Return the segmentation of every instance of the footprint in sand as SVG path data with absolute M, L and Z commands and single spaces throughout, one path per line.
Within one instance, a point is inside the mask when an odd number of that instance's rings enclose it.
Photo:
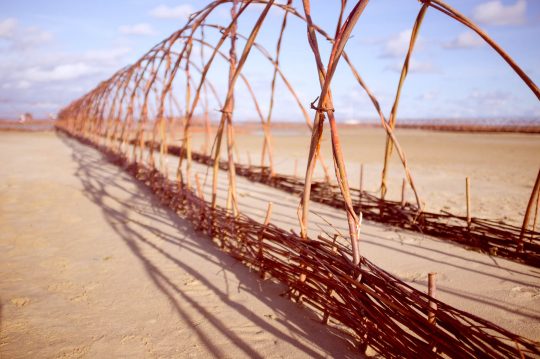
M 417 281 L 427 280 L 427 273 L 414 272 L 412 273 L 401 273 L 397 274 L 397 277 L 406 282 L 419 282 Z
M 403 281 L 408 282 L 426 283 L 428 279 L 428 272 L 410 272 L 408 273 L 399 273 L 395 274 L 397 277 Z M 444 274 L 440 273 L 437 274 L 437 278 L 440 282 L 440 280 L 444 280 L 448 277 Z
M 73 290 L 74 286 L 75 285 L 71 282 L 67 281 L 66 282 L 62 282 L 51 284 L 47 287 L 48 292 L 58 293 L 60 292 L 65 293 L 70 291 Z
M 82 302 L 89 303 L 90 300 L 89 297 L 87 289 L 84 285 L 82 288 L 82 292 L 78 292 L 76 295 L 69 297 L 69 300 L 72 302 Z
M 86 357 L 87 354 L 90 348 L 88 346 L 84 346 L 82 347 L 76 347 L 70 350 L 63 351 L 63 352 L 56 356 L 56 359 L 71 358 L 79 358 Z
M 56 258 L 47 260 L 40 263 L 39 265 L 44 268 L 57 270 L 61 273 L 66 271 L 70 265 L 70 261 L 66 258 L 59 257 L 61 258 Z
M 189 286 L 194 285 L 197 281 L 197 280 L 193 278 L 190 278 L 188 279 L 183 282 L 184 287 L 185 286 Z
M 82 294 L 71 297 L 68 299 L 72 302 L 78 303 L 79 302 L 88 302 L 88 297 L 86 292 L 83 292 Z
M 101 286 L 100 282 L 90 282 L 84 285 L 80 286 L 68 281 L 50 284 L 47 288 L 47 290 L 52 293 L 56 293 L 60 294 L 65 298 L 72 302 L 84 302 L 88 303 L 90 299 L 89 296 L 93 290 Z
M 10 301 L 11 303 L 20 308 L 25 306 L 29 304 L 30 303 L 30 299 L 27 297 L 19 297 L 15 298 L 12 298 Z
M 398 240 L 399 240 L 401 244 L 417 244 L 421 241 L 419 239 L 411 236 L 409 237 L 398 235 Z
M 120 341 L 121 344 L 125 344 L 128 341 L 134 340 L 137 337 L 134 335 L 124 335 Z
M 511 292 L 514 297 L 521 297 L 533 299 L 539 299 L 540 297 L 540 288 L 538 287 L 521 286 L 517 286 L 513 288 L 512 287 Z

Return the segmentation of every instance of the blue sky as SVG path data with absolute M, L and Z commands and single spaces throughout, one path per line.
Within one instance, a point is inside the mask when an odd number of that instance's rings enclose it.
M 146 0 L 116 1 L 2 0 L 0 4 L 0 118 L 14 118 L 23 112 L 32 112 L 36 118 L 53 114 L 123 66 L 135 61 L 156 43 L 183 25 L 189 13 L 206 5 L 208 1 L 154 1 Z M 415 119 L 450 118 L 519 118 L 540 119 L 540 105 L 538 100 L 496 53 L 462 25 L 431 9 L 427 13 L 413 58 L 412 69 L 404 88 L 398 117 Z M 417 0 L 371 0 L 359 21 L 346 49 L 358 70 L 381 102 L 386 115 L 390 111 L 409 34 L 420 6 Z M 474 20 L 494 38 L 539 85 L 540 77 L 540 0 L 446 0 L 450 5 Z M 283 70 L 300 95 L 307 106 L 319 93 L 313 57 L 307 44 L 304 24 L 291 18 L 284 39 L 281 62 Z M 338 70 L 333 86 L 337 119 L 343 121 L 376 118 L 376 112 L 343 63 Z M 257 95 L 265 101 L 269 93 L 271 68 L 260 56 L 252 55 L 244 71 L 252 79 Z M 339 1 L 325 0 L 312 0 L 314 20 L 331 34 L 335 30 Z M 276 10 L 271 13 L 257 41 L 273 51 L 282 14 Z M 291 109 L 292 99 L 282 94 L 284 87 L 280 85 L 276 118 L 289 121 L 301 120 L 300 113 Z M 239 90 L 236 108 L 240 119 L 255 119 L 246 94 Z M 247 34 L 262 7 L 256 7 L 247 13 L 240 23 L 240 32 Z M 224 64 L 216 66 L 214 79 L 223 96 L 227 76 L 220 76 Z M 228 19 L 228 6 L 217 10 L 212 21 L 225 25 Z M 319 40 L 326 56 L 330 46 Z M 295 0 L 293 5 L 301 12 L 301 1 Z M 356 2 L 350 0 L 349 8 Z

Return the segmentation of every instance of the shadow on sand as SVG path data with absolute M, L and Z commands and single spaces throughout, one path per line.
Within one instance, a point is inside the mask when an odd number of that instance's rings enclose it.
M 182 308 L 187 305 L 197 311 L 213 329 L 220 332 L 248 358 L 262 358 L 263 354 L 257 351 L 252 344 L 229 328 L 228 324 L 213 313 L 212 308 L 199 304 L 195 298 L 164 273 L 160 266 L 164 259 L 197 280 L 235 314 L 247 319 L 263 331 L 303 352 L 307 357 L 358 357 L 359 353 L 353 350 L 353 340 L 345 333 L 335 328 L 319 324 L 320 318 L 308 310 L 302 310 L 295 304 L 278 295 L 286 290 L 282 285 L 269 281 L 263 281 L 254 273 L 217 248 L 210 240 L 192 229 L 192 224 L 163 206 L 147 188 L 129 176 L 121 169 L 109 164 L 99 152 L 64 136 L 58 135 L 64 144 L 72 150 L 72 157 L 77 165 L 76 175 L 84 187 L 85 196 L 102 209 L 105 219 L 141 263 L 157 289 L 166 297 L 175 310 L 179 319 L 186 323 L 193 323 L 191 315 Z M 163 250 L 160 241 L 166 242 L 200 257 L 199 267 L 212 262 L 222 269 L 225 291 L 200 273 L 199 268 L 183 261 Z M 277 328 L 267 318 L 248 307 L 229 298 L 232 289 L 246 291 L 272 309 L 281 328 Z M 209 352 L 216 357 L 223 357 L 227 355 L 207 333 L 196 325 L 192 325 L 192 329 Z M 150 221 L 134 221 L 129 214 L 134 212 Z M 127 181 L 135 182 L 135 190 L 131 191 L 121 184 Z M 232 273 L 239 285 L 231 287 L 228 277 Z M 159 222 L 159 226 L 149 226 L 148 222 Z M 171 230 L 168 234 L 162 230 L 164 226 Z M 113 193 L 122 193 L 121 197 Z M 147 255 L 150 250 L 153 256 Z

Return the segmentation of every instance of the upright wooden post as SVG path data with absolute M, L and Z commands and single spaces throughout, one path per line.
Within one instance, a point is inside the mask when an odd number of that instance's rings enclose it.
M 297 175 L 298 163 L 298 159 L 295 159 L 294 166 L 294 176 L 296 179 Z
M 436 285 L 435 281 L 436 273 L 432 272 L 428 274 L 428 293 L 429 297 L 435 299 L 436 293 Z M 435 302 L 429 301 L 428 322 L 431 324 L 435 324 L 436 320 L 436 315 L 437 305 Z
M 252 164 L 250 152 L 248 150 L 247 155 L 248 165 L 251 169 Z
M 518 253 L 523 251 L 523 238 L 528 225 L 531 210 L 534 203 L 535 198 L 540 189 L 540 170 L 539 170 L 531 195 L 529 199 L 522 226 L 517 249 Z
M 197 173 L 196 172 L 195 177 L 196 184 L 198 196 L 204 201 L 204 193 L 203 193 L 199 178 L 199 174 Z
M 200 229 L 204 229 L 204 224 L 206 216 L 205 212 L 205 208 L 204 193 L 201 186 L 198 173 L 196 173 L 195 176 L 196 185 L 198 196 L 201 199 L 199 207 L 199 222 L 198 226 Z
M 227 212 L 229 212 L 231 208 L 232 196 L 231 186 L 229 185 L 227 192 L 226 207 Z
M 359 197 L 361 200 L 364 184 L 364 165 L 362 162 L 360 165 L 359 182 Z
M 536 227 L 538 216 L 538 212 L 540 204 L 540 191 L 537 191 L 536 202 L 535 211 L 532 228 L 532 232 L 534 232 L 536 231 Z M 534 233 L 531 233 L 531 242 L 533 239 Z
M 401 206 L 404 207 L 405 205 L 405 200 L 406 184 L 406 180 L 404 177 L 402 181 L 401 196 Z
M 436 326 L 436 318 L 437 304 L 430 299 L 435 299 L 436 293 L 436 273 L 432 272 L 428 274 L 428 295 L 430 298 L 429 302 L 428 317 L 428 323 Z M 434 345 L 431 350 L 435 353 L 437 352 L 437 347 Z
M 467 225 L 470 230 L 471 220 L 471 213 L 470 194 L 470 181 L 469 177 L 466 177 L 466 201 L 467 221 Z
M 267 227 L 270 222 L 270 219 L 272 211 L 272 202 L 269 202 L 268 205 L 264 222 L 262 231 L 261 232 L 259 236 L 259 249 L 258 253 L 260 273 L 260 277 L 264 279 L 265 275 L 264 264 L 264 260 L 263 243 L 264 233 Z

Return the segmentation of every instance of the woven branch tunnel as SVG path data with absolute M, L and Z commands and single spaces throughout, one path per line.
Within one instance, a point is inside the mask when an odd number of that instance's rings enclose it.
M 540 91 L 523 70 L 486 34 L 466 17 L 439 0 L 422 0 L 413 29 L 390 117 L 385 117 L 377 100 L 346 52 L 347 43 L 368 3 L 364 0 L 356 1 L 348 12 L 345 1 L 341 1 L 340 14 L 334 34 L 326 32 L 312 20 L 309 0 L 304 0 L 300 9 L 292 8 L 292 2 L 217 0 L 192 15 L 186 25 L 156 45 L 135 63 L 122 69 L 80 99 L 76 100 L 60 112 L 57 129 L 98 148 L 149 186 L 168 205 L 245 264 L 286 284 L 292 299 L 300 300 L 324 317 L 336 320 L 350 329 L 361 347 L 370 346 L 386 357 L 498 357 L 540 355 L 539 344 L 515 335 L 484 320 L 451 307 L 416 290 L 369 262 L 359 251 L 362 217 L 452 239 L 488 251 L 496 247 L 499 255 L 540 266 L 540 236 L 525 220 L 522 229 L 486 220 L 476 220 L 472 232 L 465 218 L 426 212 L 409 168 L 405 151 L 394 132 L 402 86 L 406 80 L 411 56 L 426 12 L 437 10 L 476 32 L 501 56 L 539 99 Z M 367 93 L 387 135 L 383 156 L 384 162 L 379 199 L 349 187 L 331 90 L 333 77 L 338 66 L 347 68 L 362 90 Z M 278 86 L 284 89 L 311 133 L 311 145 L 306 151 L 307 165 L 303 180 L 275 173 L 271 129 L 273 107 Z M 237 174 L 299 195 L 299 232 L 292 233 L 268 224 L 259 223 L 239 212 L 236 185 Z M 312 51 L 318 72 L 304 75 L 319 79 L 320 96 L 312 102 L 302 99 L 280 65 L 281 45 L 290 21 L 301 22 L 307 30 L 306 42 Z M 252 101 L 263 132 L 260 166 L 240 165 L 235 150 L 234 115 L 240 90 Z M 349 225 L 349 236 L 346 241 L 338 242 L 323 238 L 310 238 L 308 234 L 310 199 L 343 209 Z M 386 199 L 386 174 L 394 149 L 401 161 L 407 185 L 414 192 L 415 202 L 403 207 Z M 253 82 L 242 70 L 263 61 L 271 75 L 269 105 L 263 108 Z M 205 199 L 192 179 L 192 165 L 195 161 L 207 165 L 212 174 L 212 196 Z M 259 33 L 270 28 L 274 31 L 276 47 L 273 53 L 256 41 Z M 326 122 L 329 126 L 333 157 L 324 159 L 319 148 Z M 228 196 L 224 203 L 217 198 L 217 179 L 221 169 L 227 172 Z M 253 7 L 257 12 L 256 20 L 246 35 L 239 32 L 238 23 Z M 192 135 L 196 124 L 205 129 L 204 145 L 199 152 L 193 148 Z M 225 9 L 231 17 L 222 25 L 211 22 L 212 15 Z M 215 134 L 211 134 L 210 111 L 219 110 L 219 120 Z M 428 321 L 430 306 L 435 300 L 438 308 L 436 326 Z M 176 173 L 168 173 L 168 154 L 177 154 Z M 315 166 L 320 166 L 325 176 L 324 182 L 313 179 Z M 328 59 L 323 58 L 320 41 L 325 41 L 331 49 Z M 278 13 L 279 21 L 268 20 L 270 11 Z M 448 219 L 458 220 L 459 224 L 449 225 Z M 331 184 L 331 177 L 335 177 L 336 185 Z

